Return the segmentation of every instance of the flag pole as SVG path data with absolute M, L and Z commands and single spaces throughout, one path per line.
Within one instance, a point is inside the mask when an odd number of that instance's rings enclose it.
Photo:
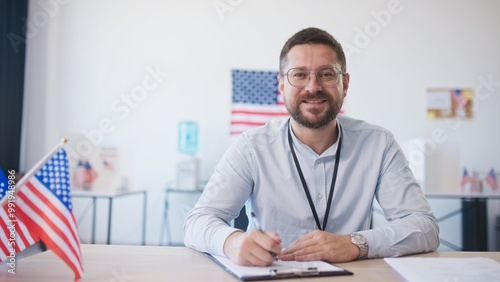
M 20 187 L 22 187 L 28 179 L 46 163 L 64 144 L 68 141 L 67 138 L 62 138 L 60 142 L 50 151 L 25 174 L 15 185 L 14 194 L 15 192 L 16 194 Z M 4 196 L 0 201 L 0 207 L 3 207 L 7 200 L 7 196 Z

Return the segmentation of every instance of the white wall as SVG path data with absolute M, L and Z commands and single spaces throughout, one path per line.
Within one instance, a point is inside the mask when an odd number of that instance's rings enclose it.
M 200 124 L 200 141 L 201 178 L 208 179 L 215 164 L 234 138 L 228 135 L 231 99 L 230 69 L 234 68 L 277 70 L 279 53 L 285 40 L 301 28 L 316 26 L 327 30 L 343 43 L 348 55 L 348 70 L 351 74 L 351 82 L 345 109 L 348 115 L 373 122 L 391 130 L 402 143 L 421 137 L 428 140 L 426 179 L 428 191 L 457 191 L 461 166 L 483 170 L 493 167 L 500 169 L 500 131 L 496 123 L 500 118 L 500 67 L 500 34 L 500 2 L 493 0 L 422 0 L 363 0 L 269 1 L 259 0 L 181 1 L 83 0 L 47 1 L 31 0 L 29 21 L 36 31 L 30 34 L 27 52 L 25 117 L 22 169 L 28 169 L 63 137 L 70 137 L 69 150 L 72 155 L 84 152 L 85 131 L 98 141 L 96 146 L 90 146 L 94 155 L 100 145 L 113 145 L 119 149 L 121 172 L 128 177 L 132 189 L 146 188 L 155 191 L 149 205 L 150 215 L 148 241 L 157 242 L 162 201 L 160 190 L 175 177 L 177 155 L 177 123 L 181 120 L 194 120 Z M 474 118 L 460 123 L 456 121 L 430 121 L 426 119 L 426 91 L 428 87 L 466 87 L 476 89 Z M 145 81 L 155 84 L 141 100 L 128 105 L 122 101 L 123 95 L 128 96 Z M 109 124 L 101 140 L 96 132 L 103 121 Z M 151 72 L 148 68 L 169 74 L 150 81 Z M 432 134 L 437 129 L 443 130 L 445 137 L 437 139 Z M 483 80 L 495 82 L 485 88 Z

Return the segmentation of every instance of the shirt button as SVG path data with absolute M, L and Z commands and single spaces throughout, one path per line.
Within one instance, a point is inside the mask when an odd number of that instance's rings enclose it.
M 321 160 L 315 160 L 317 161 L 314 163 L 319 164 L 321 163 Z
M 322 199 L 323 198 L 323 194 L 322 193 L 318 193 L 318 197 L 317 195 L 318 199 Z

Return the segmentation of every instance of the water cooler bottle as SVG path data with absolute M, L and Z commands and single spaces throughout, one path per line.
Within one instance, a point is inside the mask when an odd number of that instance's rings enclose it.
M 178 127 L 178 151 L 181 155 L 180 160 L 177 165 L 176 182 L 176 189 L 195 190 L 198 188 L 199 178 L 199 160 L 195 155 L 198 149 L 198 123 L 191 121 L 180 121 Z

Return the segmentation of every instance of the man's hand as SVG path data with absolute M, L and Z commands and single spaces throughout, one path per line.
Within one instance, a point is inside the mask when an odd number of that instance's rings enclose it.
M 224 252 L 229 259 L 238 265 L 253 266 L 267 266 L 273 263 L 274 259 L 270 252 L 280 255 L 282 249 L 281 245 L 281 239 L 277 233 L 273 232 L 269 232 L 263 233 L 255 228 L 246 232 L 237 231 L 231 234 L 226 240 L 224 244 Z
M 280 259 L 285 260 L 310 261 L 321 260 L 332 263 L 347 262 L 358 258 L 359 254 L 359 248 L 355 245 L 351 243 L 351 239 L 349 235 L 338 235 L 318 230 L 316 230 L 305 235 L 291 244 L 281 252 Z

